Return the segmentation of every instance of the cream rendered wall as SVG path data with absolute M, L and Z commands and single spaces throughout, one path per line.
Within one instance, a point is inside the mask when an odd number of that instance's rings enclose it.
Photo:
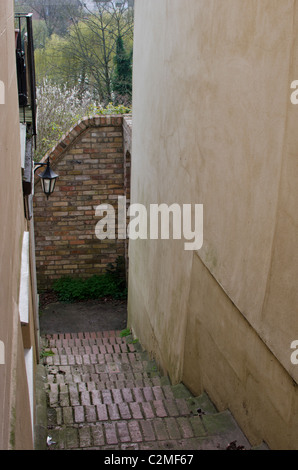
M 20 132 L 16 70 L 14 35 L 14 2 L 10 0 L 0 0 L 0 80 L 4 83 L 5 103 L 0 105 L 0 204 L 1 226 L 0 249 L 0 340 L 4 343 L 5 353 L 5 363 L 0 365 L 0 449 L 32 449 L 32 432 L 28 389 L 25 365 L 23 340 L 19 315 L 19 295 L 21 268 L 21 259 L 23 234 L 27 227 L 25 223 L 22 190 L 21 167 Z
M 134 84 L 131 201 L 141 203 L 204 203 L 204 245 L 198 253 L 184 252 L 183 241 L 141 240 L 130 242 L 129 321 L 135 333 L 169 373 L 173 381 L 185 380 L 197 393 L 207 387 L 210 394 L 214 378 L 213 397 L 220 406 L 233 406 L 227 397 L 240 393 L 233 411 L 238 416 L 252 440 L 267 438 L 272 446 L 298 447 L 294 431 L 297 420 L 297 391 L 291 384 L 298 381 L 298 366 L 291 363 L 290 343 L 298 337 L 297 307 L 298 303 L 296 281 L 298 272 L 297 227 L 298 219 L 297 160 L 298 146 L 296 129 L 298 110 L 290 101 L 290 83 L 298 78 L 297 3 L 292 0 L 253 0 L 246 2 L 238 0 L 137 0 L 135 4 Z M 270 412 L 266 421 L 263 393 L 269 398 Z M 210 375 L 207 371 L 215 346 L 218 350 Z M 278 442 L 277 431 L 283 421 L 284 439 Z M 288 397 L 290 403 L 282 419 L 282 402 Z M 226 383 L 221 396 L 216 387 L 221 382 Z M 254 349 L 242 339 L 253 338 Z M 274 376 L 279 382 L 270 396 L 270 387 L 274 386 Z M 249 419 L 245 419 L 247 405 L 251 409 Z M 259 415 L 254 429 L 253 414 Z M 247 385 L 247 376 L 252 377 L 251 385 Z

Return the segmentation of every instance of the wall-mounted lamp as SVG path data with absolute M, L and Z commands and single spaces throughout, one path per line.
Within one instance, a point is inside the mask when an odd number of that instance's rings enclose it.
M 47 197 L 48 198 L 53 193 L 55 186 L 56 180 L 58 176 L 50 167 L 49 156 L 46 163 L 42 163 L 36 162 L 33 164 L 37 165 L 35 169 L 34 168 L 34 172 L 42 166 L 46 166 L 46 168 L 44 172 L 38 175 L 41 179 L 41 183 L 43 191 Z

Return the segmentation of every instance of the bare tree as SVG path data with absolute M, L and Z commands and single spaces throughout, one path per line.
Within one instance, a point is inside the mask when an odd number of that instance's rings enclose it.
M 54 33 L 61 35 L 66 34 L 71 17 L 79 17 L 80 15 L 82 6 L 80 0 L 16 0 L 16 6 L 27 7 L 37 14 L 40 19 L 44 20 L 48 31 L 48 35 L 50 36 Z
M 116 2 L 112 1 L 94 0 L 94 4 L 95 8 L 90 9 L 84 1 L 79 2 L 85 13 L 81 17 L 79 22 L 77 18 L 72 18 L 72 26 L 67 46 L 69 55 L 76 59 L 81 65 L 81 70 L 84 71 L 86 77 L 92 80 L 100 100 L 104 105 L 112 100 L 112 79 L 115 65 L 114 61 L 119 37 L 131 40 L 132 45 L 133 31 L 133 10 L 128 5 L 127 1 Z M 92 37 L 92 43 L 89 42 Z
M 115 82 L 115 56 L 117 52 L 117 45 L 120 37 L 127 51 L 132 52 L 133 32 L 133 11 L 131 0 L 18 0 L 18 3 L 22 2 L 34 10 L 45 23 L 48 31 L 48 38 L 43 49 L 36 52 L 37 79 L 40 83 L 45 76 L 54 83 L 71 87 L 78 86 L 82 93 L 87 89 L 93 92 L 94 97 L 104 106 L 110 102 L 114 102 L 115 95 L 113 90 Z

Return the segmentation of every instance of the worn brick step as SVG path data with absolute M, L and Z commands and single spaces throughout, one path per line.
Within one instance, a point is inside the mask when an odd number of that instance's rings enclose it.
M 62 394 L 69 393 L 90 393 L 94 395 L 111 397 L 115 402 L 120 401 L 134 401 L 132 397 L 139 398 L 135 401 L 148 401 L 156 399 L 179 398 L 181 397 L 176 396 L 171 386 L 163 383 L 159 380 L 155 381 L 151 380 L 149 384 L 140 385 L 138 380 L 110 382 L 108 383 L 113 385 L 107 388 L 105 385 L 107 383 L 95 382 L 86 382 L 54 383 L 48 382 L 47 387 L 50 393 Z
M 44 347 L 79 347 L 83 346 L 87 347 L 94 346 L 102 346 L 119 345 L 126 346 L 125 350 L 138 350 L 138 342 L 130 337 L 121 337 L 120 334 L 114 334 L 106 335 L 107 332 L 101 332 L 97 333 L 75 333 L 63 334 L 47 335 L 43 337 Z
M 188 419 L 184 417 L 170 417 L 158 418 L 153 419 L 135 420 L 137 419 L 125 420 L 114 420 L 91 423 L 83 427 L 71 424 L 60 424 L 51 429 L 51 438 L 57 444 L 53 447 L 58 449 L 71 448 L 82 448 L 95 447 L 102 448 L 105 446 L 119 446 L 119 449 L 124 449 L 123 444 L 129 445 L 136 449 L 150 447 L 153 442 L 155 447 L 163 442 L 167 442 L 167 446 L 171 449 L 175 449 L 179 441 L 183 441 L 183 445 L 189 448 L 186 441 L 190 440 L 191 446 L 197 445 L 195 439 L 201 439 L 206 437 L 206 432 L 199 418 L 195 417 Z
M 130 403 L 163 402 L 170 404 L 175 402 L 184 403 L 188 413 L 194 414 L 189 406 L 187 401 L 183 398 L 175 397 L 170 386 L 138 387 L 127 388 L 95 389 L 88 390 L 80 384 L 77 387 L 75 383 L 69 385 L 63 384 L 50 384 L 47 392 L 49 405 L 56 406 L 83 405 L 112 404 Z M 180 404 L 179 409 L 182 409 Z
M 44 338 L 47 339 L 61 340 L 64 339 L 77 339 L 75 338 L 82 339 L 105 338 L 110 338 L 121 337 L 121 331 L 119 330 L 104 330 L 106 331 L 93 332 L 95 331 L 89 332 L 74 332 L 60 333 L 48 334 L 44 335 Z M 123 338 L 120 339 L 124 339 L 124 336 Z
M 149 378 L 145 376 L 139 377 L 124 377 L 126 378 L 109 377 L 108 374 L 99 374 L 96 378 L 84 375 L 82 376 L 57 376 L 59 377 L 51 376 L 52 380 L 48 380 L 48 387 L 58 385 L 62 386 L 65 385 L 67 386 L 72 384 L 78 387 L 80 391 L 103 390 L 110 390 L 115 388 L 120 389 L 126 388 L 128 389 L 137 388 L 154 387 L 159 386 L 164 387 L 166 382 L 165 382 L 158 377 Z
M 97 389 L 128 388 L 141 387 L 164 386 L 169 382 L 166 376 L 164 381 L 162 377 L 152 376 L 145 374 L 118 374 L 110 375 L 107 373 L 101 373 L 99 374 L 71 374 L 63 375 L 65 374 L 49 375 L 48 378 L 48 384 L 82 384 L 82 388 L 88 390 Z
M 134 350 L 133 348 L 126 348 L 126 345 L 119 344 L 121 345 L 104 345 L 100 346 L 96 345 L 75 347 L 44 347 L 44 364 L 57 364 L 66 365 L 68 362 L 72 365 L 77 363 L 80 364 L 84 363 L 88 364 L 110 362 L 126 363 L 145 362 L 150 362 L 154 363 L 146 352 Z
M 102 354 L 107 354 L 116 352 L 120 353 L 129 352 L 139 353 L 148 356 L 139 343 L 130 336 L 128 337 L 121 337 L 119 332 L 110 332 L 89 333 L 73 333 L 61 334 L 47 335 L 42 338 L 43 348 L 46 350 L 51 350 L 55 352 L 68 352 L 72 349 L 76 350 L 77 347 L 80 354 L 86 352 L 87 354 L 93 351 L 97 353 L 101 351 Z
M 121 338 L 118 332 L 104 332 L 100 333 L 80 333 L 48 336 L 44 342 L 44 352 L 51 351 L 51 355 L 43 359 L 47 370 L 48 432 L 56 443 L 53 448 L 66 449 L 133 449 L 165 450 L 226 449 L 232 442 L 249 450 L 249 443 L 235 421 L 229 410 L 218 412 L 206 393 L 195 398 L 183 384 L 172 385 L 167 377 L 161 374 L 156 365 L 138 343 L 133 343 L 131 337 Z
M 108 337 L 106 338 L 112 337 L 116 337 L 120 336 L 121 332 L 121 330 L 104 330 L 106 331 L 93 332 L 95 331 L 87 332 L 77 332 L 57 333 L 47 334 L 43 336 L 47 339 L 63 339 L 80 338 L 84 338 L 82 339 L 93 337 L 91 338 L 98 337 Z
M 146 353 L 140 353 L 89 354 L 65 355 L 52 355 L 44 357 L 44 364 L 46 365 L 50 381 L 68 381 L 72 374 L 75 381 L 81 380 L 75 377 L 83 376 L 87 377 L 88 373 L 92 378 L 82 378 L 83 382 L 92 380 L 97 381 L 97 378 L 102 381 L 113 380 L 114 376 L 119 380 L 130 379 L 134 377 L 139 378 L 165 377 L 160 375 L 157 367 L 155 361 L 151 360 Z
M 161 376 L 156 372 L 148 371 L 137 371 L 133 368 L 122 368 L 118 369 L 116 364 L 111 363 L 104 366 L 92 365 L 78 365 L 74 367 L 68 366 L 47 366 L 47 378 L 48 384 L 69 384 L 73 383 L 78 384 L 82 383 L 86 385 L 86 389 L 90 389 L 94 388 L 98 389 L 107 388 L 124 388 L 152 386 L 162 385 L 160 386 L 171 385 L 168 376 Z
M 215 436 L 222 437 L 228 444 L 233 443 L 237 443 L 237 446 L 242 446 L 247 450 L 251 448 L 250 444 L 246 437 L 236 422 L 233 416 L 229 410 L 224 411 L 213 414 L 205 414 L 201 416 L 202 423 L 206 431 L 209 436 Z
M 152 361 L 134 353 L 112 354 L 81 354 L 67 354 L 61 355 L 55 354 L 44 358 L 44 364 L 48 366 L 82 366 L 80 365 L 88 366 L 88 365 L 97 367 L 93 369 L 96 372 L 101 372 L 106 371 L 106 365 L 110 365 L 110 372 L 124 372 L 128 370 L 153 372 L 157 372 L 156 364 Z
M 134 345 L 121 342 L 117 343 L 109 344 L 103 342 L 93 341 L 91 342 L 86 340 L 87 344 L 69 344 L 68 340 L 66 344 L 57 344 L 57 342 L 50 341 L 48 347 L 47 345 L 45 349 L 50 352 L 51 351 L 55 353 L 55 355 L 75 355 L 79 354 L 83 355 L 94 354 L 114 354 L 129 353 L 142 354 L 134 348 Z M 77 343 L 83 343 L 78 340 Z
M 58 424 L 85 423 L 122 420 L 142 420 L 158 418 L 175 417 L 193 417 L 184 400 L 180 399 L 168 400 L 157 400 L 145 402 L 129 402 L 109 403 L 93 402 L 97 404 L 93 404 L 83 400 L 84 406 L 80 400 L 77 401 L 73 400 L 63 399 L 56 402 L 53 400 L 49 405 L 49 420 L 50 424 L 54 425 Z
M 144 419 L 112 419 L 86 423 L 87 415 L 85 413 L 84 426 L 80 425 L 79 409 L 77 415 L 78 422 L 61 422 L 51 427 L 50 432 L 51 437 L 55 443 L 54 448 L 61 449 L 90 448 L 94 447 L 100 450 L 107 448 L 111 449 L 174 450 L 226 450 L 231 443 L 236 443 L 237 446 L 243 446 L 247 451 L 251 448 L 249 443 L 238 427 L 229 411 L 225 411 L 215 416 L 209 414 L 208 421 L 212 418 L 212 431 L 200 416 L 159 417 Z

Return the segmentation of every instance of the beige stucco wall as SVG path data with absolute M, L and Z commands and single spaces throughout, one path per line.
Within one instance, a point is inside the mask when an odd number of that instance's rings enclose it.
M 191 275 L 191 286 L 187 312 L 188 318 L 184 354 L 184 364 L 182 380 L 196 396 L 206 391 L 220 411 L 229 408 L 236 418 L 253 446 L 265 440 L 271 449 L 297 449 L 298 397 L 296 384 L 262 339 L 224 292 L 199 257 L 195 255 Z
M 230 405 L 252 439 L 266 438 L 274 448 L 279 445 L 276 434 L 283 420 L 284 439 L 279 441 L 282 446 L 298 447 L 293 427 L 297 424 L 297 389 L 290 384 L 298 381 L 298 366 L 291 363 L 291 341 L 298 339 L 297 305 L 298 301 L 297 277 L 298 273 L 297 228 L 297 127 L 298 109 L 290 101 L 292 80 L 298 79 L 297 38 L 298 5 L 292 0 L 254 0 L 247 2 L 236 0 L 136 0 L 135 15 L 134 84 L 131 200 L 139 203 L 204 204 L 204 241 L 202 249 L 196 253 L 183 251 L 183 241 L 141 240 L 130 243 L 129 321 L 136 334 L 155 355 L 174 381 L 184 380 L 196 391 L 214 388 L 213 397 L 220 406 Z M 222 356 L 231 375 L 222 367 L 206 375 L 205 370 L 219 339 L 217 363 Z M 269 402 L 270 414 L 260 397 L 269 395 L 273 377 L 279 380 Z M 290 403 L 284 415 L 279 410 L 286 399 Z M 255 348 L 249 348 L 244 338 L 251 336 Z M 212 339 L 215 325 L 219 328 L 218 339 Z M 205 332 L 203 349 L 196 344 Z M 222 380 L 225 386 L 221 395 L 217 388 Z M 246 420 L 244 410 L 248 403 L 250 408 Z M 258 415 L 257 425 L 252 419 L 257 409 Z M 204 270 L 210 275 L 201 283 Z M 245 380 L 246 367 L 252 382 Z M 269 362 L 271 378 L 267 378 Z M 246 405 L 240 409 L 241 398 Z
M 14 13 L 12 0 L 0 0 L 0 80 L 4 83 L 5 91 L 5 104 L 0 104 L 0 208 L 1 222 L 0 255 L 1 262 L 0 273 L 0 339 L 5 345 L 5 364 L 0 364 L 0 449 L 32 449 L 32 432 L 27 381 L 24 358 L 24 347 L 22 329 L 19 319 L 19 292 L 21 269 L 21 258 L 23 234 L 28 228 L 25 222 L 22 191 L 20 147 L 20 134 L 14 39 Z M 27 343 L 34 347 L 34 331 Z M 33 312 L 31 308 L 30 313 L 31 324 Z

